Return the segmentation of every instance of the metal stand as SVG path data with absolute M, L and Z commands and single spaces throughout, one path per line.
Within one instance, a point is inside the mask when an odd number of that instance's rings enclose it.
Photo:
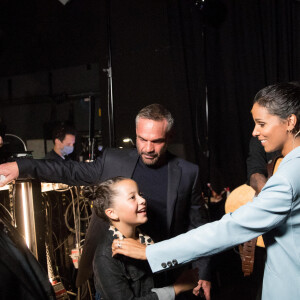
M 42 266 L 47 269 L 46 253 L 45 246 L 45 219 L 43 207 L 43 201 L 41 196 L 41 192 L 40 183 L 33 181 L 29 180 L 27 181 L 16 181 L 15 188 L 16 189 L 15 194 L 16 198 L 15 205 L 15 221 L 17 228 L 19 232 L 24 238 L 28 247 Z
M 114 114 L 114 109 L 113 92 L 112 71 L 112 63 L 111 42 L 111 17 L 110 13 L 111 9 L 111 5 L 110 0 L 107 0 L 106 3 L 107 26 L 107 34 L 108 44 L 107 42 L 108 50 L 108 65 L 107 69 L 103 69 L 103 71 L 107 73 L 108 83 L 108 118 L 109 140 L 109 147 L 114 147 L 116 146 L 115 139 L 115 135 Z

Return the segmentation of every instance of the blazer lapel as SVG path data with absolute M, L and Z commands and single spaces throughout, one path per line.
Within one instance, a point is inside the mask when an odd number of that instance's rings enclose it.
M 169 229 L 170 229 L 174 212 L 175 205 L 177 200 L 178 192 L 179 185 L 181 177 L 181 169 L 178 165 L 178 161 L 174 158 L 169 161 L 168 166 L 168 178 L 167 199 L 167 224 Z
M 128 164 L 124 165 L 124 169 L 123 171 L 125 175 L 125 177 L 132 178 L 139 156 L 136 150 L 134 151 L 133 151 L 129 154 L 127 163 Z
M 132 178 L 134 170 L 138 161 L 139 156 L 136 150 L 135 149 L 129 152 L 120 152 L 120 159 L 117 161 L 112 162 L 112 169 L 114 166 L 114 170 L 112 170 L 112 174 L 119 173 L 120 176 L 123 176 L 128 178 Z

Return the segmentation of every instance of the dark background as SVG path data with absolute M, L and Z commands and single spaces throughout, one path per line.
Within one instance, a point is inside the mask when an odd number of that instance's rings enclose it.
M 188 0 L 111 0 L 72 0 L 64 6 L 57 0 L 0 0 L 0 116 L 7 125 L 9 132 L 20 135 L 24 140 L 44 138 L 43 125 L 54 120 L 71 119 L 82 133 L 87 130 L 88 108 L 81 95 L 96 94 L 96 109 L 101 108 L 102 114 L 96 116 L 96 130 L 102 132 L 104 145 L 108 144 L 107 105 L 107 77 L 104 71 L 108 64 L 108 45 L 107 22 L 110 17 L 116 144 L 121 145 L 123 137 L 128 136 L 135 139 L 134 117 L 139 109 L 148 104 L 158 102 L 169 108 L 176 118 L 176 131 L 173 148 L 187 159 L 200 164 L 203 182 L 212 182 L 217 190 L 227 186 L 233 188 L 245 182 L 245 162 L 253 123 L 250 112 L 253 98 L 257 91 L 266 85 L 282 81 L 299 80 L 300 68 L 300 2 L 293 0 L 208 0 L 199 2 Z M 206 110 L 206 98 L 208 105 L 208 114 Z

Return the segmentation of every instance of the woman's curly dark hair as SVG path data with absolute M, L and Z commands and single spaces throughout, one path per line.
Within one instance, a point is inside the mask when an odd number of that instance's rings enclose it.
M 118 193 L 114 190 L 113 186 L 114 184 L 124 180 L 129 179 L 124 177 L 119 176 L 107 180 L 98 185 L 94 186 L 89 186 L 85 188 L 84 192 L 84 196 L 90 200 L 93 201 L 93 207 L 97 216 L 108 222 L 110 222 L 110 220 L 105 213 L 105 210 L 113 205 L 113 200 L 114 196 Z

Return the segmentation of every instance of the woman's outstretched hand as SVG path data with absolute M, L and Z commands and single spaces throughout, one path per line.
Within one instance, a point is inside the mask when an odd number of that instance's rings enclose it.
M 126 238 L 122 240 L 117 239 L 113 241 L 112 246 L 112 256 L 115 256 L 116 254 L 120 254 L 131 257 L 137 259 L 144 260 L 148 259 L 146 257 L 146 245 L 140 244 L 139 240 L 135 240 L 130 238 Z

